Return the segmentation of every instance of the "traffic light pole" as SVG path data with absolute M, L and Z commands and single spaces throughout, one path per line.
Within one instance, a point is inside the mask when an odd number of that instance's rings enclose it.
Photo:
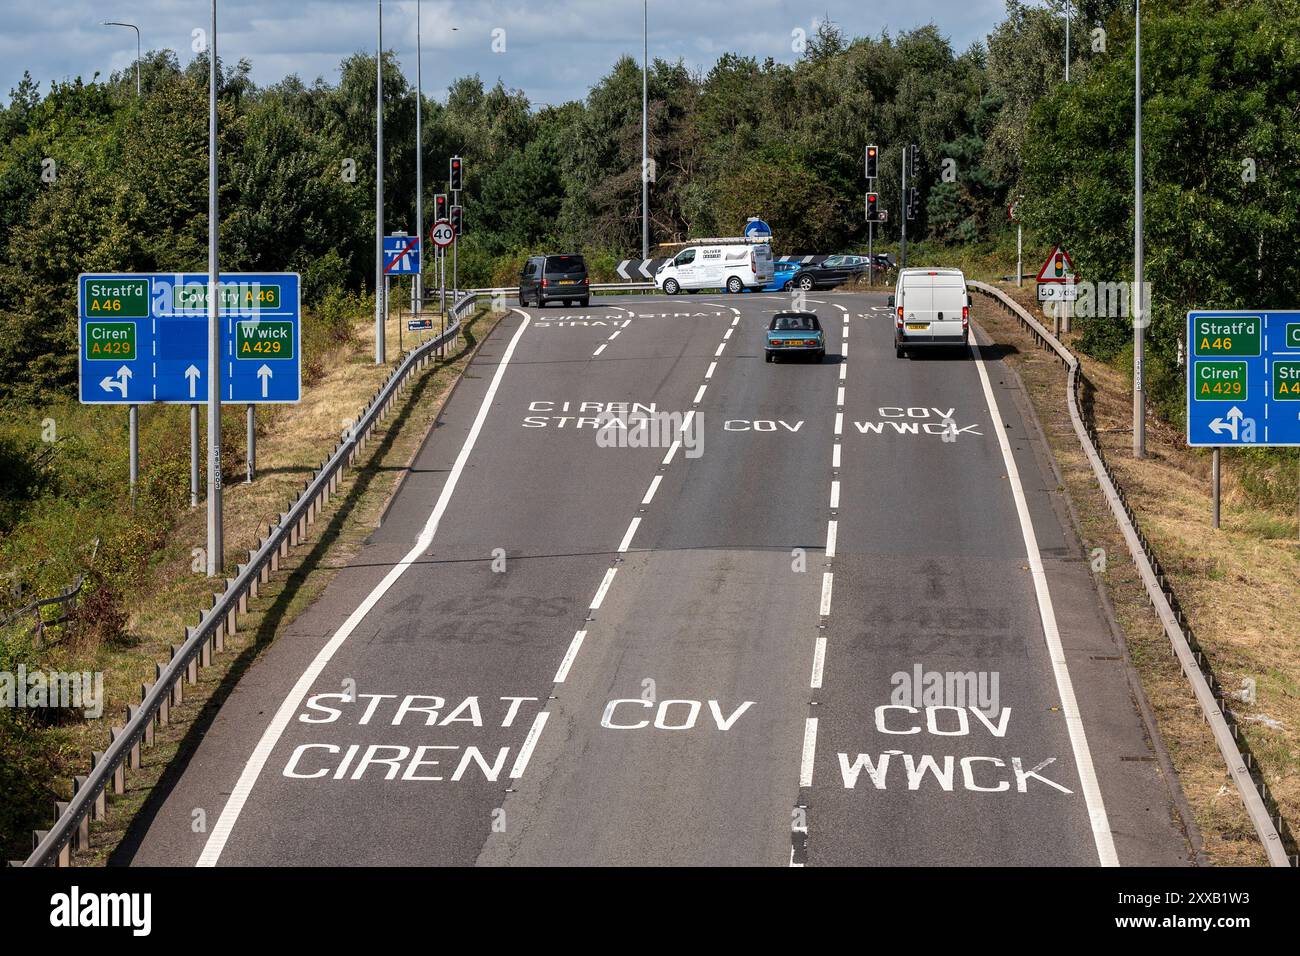
M 907 251 L 907 210 L 906 206 L 907 192 L 907 170 L 909 146 L 905 144 L 902 151 L 901 172 L 900 215 L 900 251 L 899 270 L 905 269 L 907 261 L 906 255 Z

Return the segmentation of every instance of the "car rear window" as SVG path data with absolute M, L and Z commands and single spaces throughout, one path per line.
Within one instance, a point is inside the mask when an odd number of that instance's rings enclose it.
M 788 315 L 779 315 L 774 318 L 771 329 L 775 331 L 816 331 L 818 327 L 816 319 L 810 316 Z
M 553 256 L 546 259 L 545 270 L 546 274 L 565 274 L 586 273 L 585 260 L 580 256 Z

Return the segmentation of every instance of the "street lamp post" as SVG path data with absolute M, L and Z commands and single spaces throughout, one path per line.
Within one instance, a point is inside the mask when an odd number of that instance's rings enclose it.
M 385 330 L 386 310 L 383 262 L 384 206 L 383 104 L 382 43 L 382 0 L 378 0 L 376 117 L 376 213 L 375 238 L 375 364 L 383 364 L 385 360 Z
M 1065 29 L 1065 81 L 1069 83 L 1070 75 L 1070 30 L 1071 26 L 1070 17 L 1070 5 L 1069 0 L 1064 3 Z
M 1135 101 L 1134 174 L 1134 272 L 1133 297 L 1134 332 L 1133 385 L 1133 455 L 1137 459 L 1146 458 L 1145 437 L 1144 335 L 1146 321 L 1144 287 L 1144 237 L 1142 123 L 1140 0 L 1135 0 Z
M 217 52 L 217 0 L 211 0 L 211 31 L 208 44 L 209 66 L 209 176 L 208 237 L 209 241 L 207 305 L 208 321 L 208 396 L 207 422 L 208 454 L 207 534 L 207 576 L 219 577 L 224 567 L 223 504 L 223 489 L 221 467 L 221 341 L 219 315 L 219 276 L 217 150 L 217 95 L 219 78 Z
M 642 260 L 648 259 L 649 237 L 648 204 L 649 167 L 648 162 L 648 0 L 643 0 L 643 87 L 642 120 L 642 168 L 641 172 L 642 190 Z
M 115 21 L 110 21 L 104 20 L 101 25 L 107 25 L 125 27 L 135 30 L 137 41 L 137 57 L 135 63 L 135 68 L 137 84 L 137 96 L 141 96 L 141 82 L 140 65 L 141 55 L 140 32 L 137 25 L 130 23 Z
M 424 261 L 423 250 L 424 239 L 422 205 L 423 190 L 422 167 L 422 68 L 420 18 L 420 0 L 416 0 L 417 26 L 417 85 L 416 108 L 416 233 L 420 257 L 420 269 L 414 277 L 415 303 L 415 312 L 422 312 L 423 289 L 422 274 Z

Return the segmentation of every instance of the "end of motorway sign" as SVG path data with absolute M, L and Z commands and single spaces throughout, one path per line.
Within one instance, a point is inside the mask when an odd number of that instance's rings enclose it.
M 1192 446 L 1300 446 L 1300 311 L 1260 311 L 1198 311 L 1188 313 L 1187 342 L 1187 443 Z

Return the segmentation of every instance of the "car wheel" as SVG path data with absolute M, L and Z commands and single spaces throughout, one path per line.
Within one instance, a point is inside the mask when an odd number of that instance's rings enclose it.
M 527 307 L 527 301 L 526 297 L 524 293 L 521 288 L 518 298 L 520 307 Z
M 579 304 L 584 308 L 589 306 L 590 302 L 590 297 L 584 297 L 583 299 L 579 300 Z
M 825 356 L 825 350 L 823 349 L 817 351 L 815 355 L 815 359 L 818 364 L 824 362 Z
M 906 355 L 906 351 L 902 345 L 896 343 L 895 350 L 896 358 L 904 358 Z
M 738 294 L 742 292 L 744 287 L 742 281 L 736 276 L 732 276 L 727 281 L 726 287 L 728 292 L 732 294 Z
M 782 287 L 782 291 L 790 291 L 793 287 L 793 280 L 786 280 Z
M 773 353 L 769 352 L 765 352 L 765 362 L 772 363 L 774 359 Z
M 680 287 L 677 281 L 671 278 L 666 280 L 663 285 L 663 291 L 668 295 L 675 295 L 679 292 Z
M 814 278 L 808 275 L 804 275 L 798 279 L 798 288 L 804 291 L 811 291 L 815 289 L 815 283 Z

